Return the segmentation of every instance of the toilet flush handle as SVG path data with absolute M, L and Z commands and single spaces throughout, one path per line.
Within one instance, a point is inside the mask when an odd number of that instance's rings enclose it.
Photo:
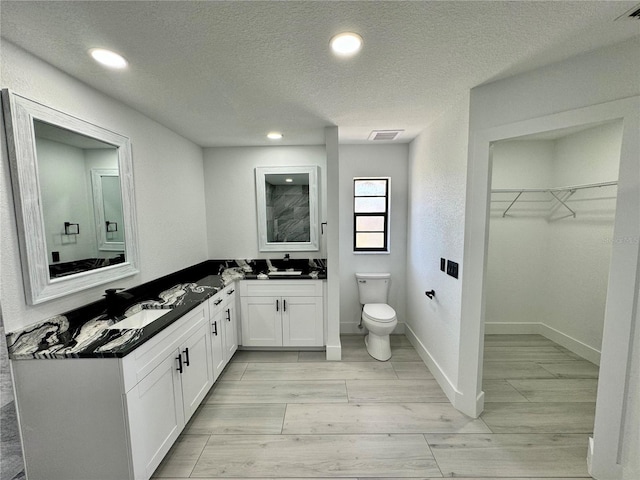
M 433 299 L 435 296 L 435 292 L 433 289 L 430 291 L 425 292 L 425 295 L 429 297 L 429 299 Z

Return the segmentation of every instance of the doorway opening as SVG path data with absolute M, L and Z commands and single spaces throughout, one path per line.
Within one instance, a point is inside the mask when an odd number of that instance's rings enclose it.
M 593 434 L 598 378 L 615 218 L 623 123 L 619 120 L 582 125 L 491 142 L 491 201 L 489 209 L 487 263 L 485 274 L 485 323 L 483 380 L 485 409 L 482 418 L 496 433 Z
M 484 393 L 481 388 L 485 323 L 486 265 L 489 235 L 491 167 L 491 143 L 538 133 L 622 120 L 622 134 L 614 230 L 611 246 L 610 274 L 608 279 L 594 430 L 593 437 L 589 439 L 587 458 L 590 475 L 596 478 L 619 479 L 622 475 L 621 456 L 626 422 L 633 421 L 634 413 L 627 410 L 627 394 L 633 349 L 634 326 L 637 316 L 637 293 L 640 286 L 640 218 L 637 213 L 640 202 L 640 142 L 636 134 L 640 128 L 640 97 L 635 96 L 471 132 L 469 158 L 469 176 L 465 215 L 465 270 L 463 275 L 459 382 L 455 407 L 472 416 L 478 416 L 484 407 Z

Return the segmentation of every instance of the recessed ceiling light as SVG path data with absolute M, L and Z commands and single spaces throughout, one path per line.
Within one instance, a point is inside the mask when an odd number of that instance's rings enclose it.
M 286 177 L 285 182 L 290 183 L 294 182 L 293 181 L 293 179 L 291 178 L 287 178 Z
M 89 52 L 92 57 L 98 62 L 108 67 L 118 69 L 122 69 L 126 67 L 128 63 L 122 56 L 112 51 L 104 49 L 98 48 L 92 48 Z
M 355 33 L 349 32 L 345 32 L 334 36 L 330 41 L 331 48 L 336 55 L 343 56 L 350 56 L 355 54 L 362 48 L 363 40 L 361 36 Z
M 279 140 L 283 138 L 283 134 L 279 132 L 270 132 L 267 134 L 267 138 L 268 138 L 271 140 Z

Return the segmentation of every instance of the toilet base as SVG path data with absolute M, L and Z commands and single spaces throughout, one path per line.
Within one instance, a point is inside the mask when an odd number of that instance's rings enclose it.
M 379 361 L 388 361 L 391 357 L 390 340 L 389 335 L 380 336 L 369 332 L 364 339 L 367 350 L 370 356 Z

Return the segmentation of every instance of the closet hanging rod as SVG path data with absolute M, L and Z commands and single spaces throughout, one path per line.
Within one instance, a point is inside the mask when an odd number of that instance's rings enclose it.
M 540 188 L 527 188 L 505 189 L 492 189 L 491 193 L 513 193 L 536 192 L 552 192 L 571 191 L 590 188 L 596 188 L 616 185 L 619 183 L 616 181 L 611 181 L 609 182 L 603 182 L 587 184 L 568 186 L 562 187 Z
M 611 181 L 609 182 L 603 182 L 588 184 L 577 185 L 562 187 L 545 188 L 501 189 L 492 189 L 491 193 L 517 193 L 517 195 L 503 213 L 502 216 L 504 218 L 508 212 L 524 192 L 541 192 L 548 193 L 553 196 L 556 200 L 570 212 L 575 219 L 577 213 L 564 202 L 578 190 L 583 189 L 604 187 L 617 185 L 618 181 Z M 569 192 L 564 198 L 560 198 L 556 193 L 560 192 Z

